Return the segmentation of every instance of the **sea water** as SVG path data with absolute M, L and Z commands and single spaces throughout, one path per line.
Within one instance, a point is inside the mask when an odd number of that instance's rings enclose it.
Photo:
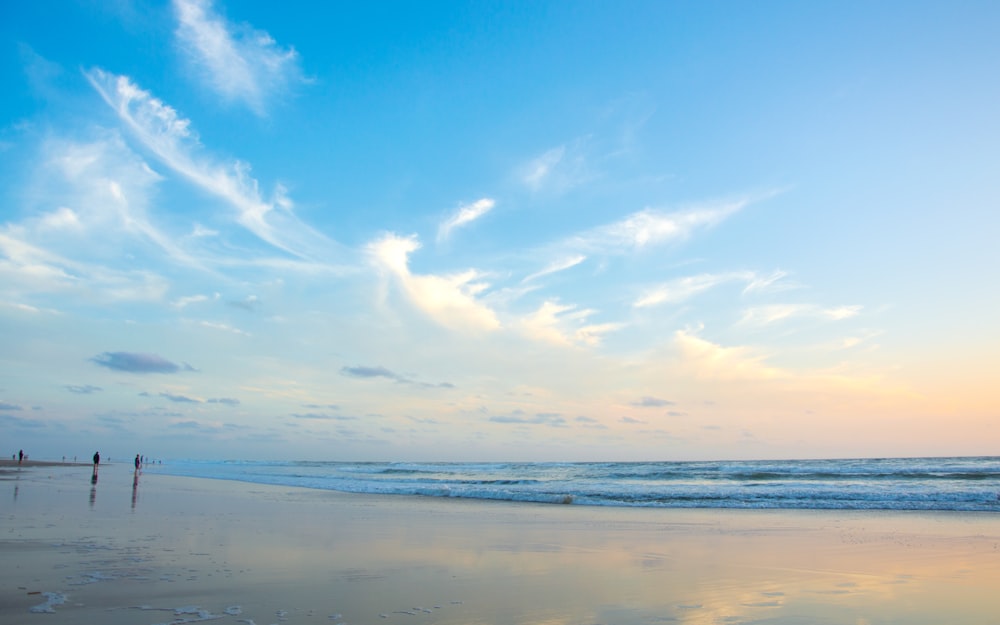
M 424 463 L 226 460 L 222 461 L 175 460 L 146 468 L 158 473 L 360 493 L 464 498 L 564 504 L 642 507 L 927 510 L 1000 512 L 1000 457 L 960 457 L 956 458 L 912 458 L 685 462 L 507 463 Z

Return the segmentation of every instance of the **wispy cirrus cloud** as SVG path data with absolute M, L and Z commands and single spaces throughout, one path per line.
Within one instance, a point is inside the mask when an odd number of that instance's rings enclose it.
M 796 318 L 807 318 L 832 321 L 838 321 L 857 316 L 862 311 L 862 306 L 856 305 L 832 307 L 828 308 L 810 304 L 778 304 L 772 305 L 755 307 L 746 309 L 740 320 L 740 324 L 763 326 L 786 321 Z
M 183 309 L 191 305 L 209 301 L 214 298 L 211 298 L 207 295 L 200 294 L 196 295 L 188 296 L 183 296 L 176 299 L 170 304 L 174 308 L 179 309 Z M 220 295 L 216 292 L 214 299 L 219 299 Z
M 580 254 L 575 254 L 564 257 L 552 262 L 541 270 L 526 276 L 521 283 L 528 283 L 543 277 L 549 275 L 570 269 L 584 262 L 588 258 L 584 255 Z
M 700 231 L 714 227 L 744 209 L 757 199 L 749 197 L 742 197 L 736 199 L 706 203 L 688 208 L 670 211 L 649 208 L 634 212 L 617 221 L 597 226 L 568 237 L 555 245 L 558 250 L 606 255 L 617 255 L 633 253 L 660 245 L 684 241 Z
M 229 101 L 243 103 L 259 115 L 263 115 L 269 102 L 275 97 L 284 93 L 292 86 L 304 81 L 298 54 L 293 48 L 280 46 L 268 33 L 256 29 L 249 25 L 231 23 L 214 10 L 212 0 L 173 0 L 178 23 L 176 34 L 179 45 L 193 65 L 199 69 L 205 85 Z
M 537 190 L 552 176 L 554 170 L 562 160 L 566 151 L 565 146 L 559 146 L 549 150 L 533 159 L 523 167 L 522 174 L 522 181 L 528 186 Z
M 749 200 L 737 200 L 716 205 L 672 212 L 664 212 L 651 209 L 647 209 L 633 213 L 622 220 L 592 230 L 579 236 L 576 241 L 583 247 L 609 250 L 636 250 L 668 242 L 684 240 L 692 235 L 696 230 L 716 225 L 745 207 Z
M 648 289 L 632 304 L 636 308 L 649 307 L 662 304 L 674 304 L 683 302 L 722 284 L 736 280 L 751 280 L 754 274 L 747 272 L 714 274 L 708 273 L 677 278 Z
M 743 289 L 744 294 L 782 290 L 793 287 L 784 285 L 781 281 L 788 275 L 784 272 L 777 271 L 764 275 L 751 271 L 735 271 L 720 273 L 706 273 L 676 278 L 648 288 L 633 302 L 633 307 L 638 308 L 650 307 L 663 304 L 676 304 L 684 302 L 721 285 L 733 282 L 743 282 L 747 285 Z
M 299 259 L 314 261 L 328 257 L 337 246 L 325 236 L 300 221 L 293 212 L 294 205 L 284 186 L 278 184 L 269 200 L 262 197 L 257 180 L 250 175 L 250 166 L 242 161 L 219 163 L 201 154 L 201 146 L 189 120 L 181 117 L 174 109 L 138 86 L 125 76 L 112 74 L 98 67 L 84 73 L 87 79 L 138 141 L 171 169 L 205 191 L 223 200 L 236 211 L 236 221 L 263 241 Z
M 204 320 L 198 323 L 200 326 L 214 330 L 249 337 L 250 334 L 238 328 L 226 323 L 206 321 Z
M 191 256 L 174 242 L 173 237 L 156 226 L 150 216 L 151 197 L 163 177 L 151 169 L 145 161 L 129 148 L 117 132 L 104 132 L 98 137 L 86 142 L 55 139 L 48 139 L 42 147 L 45 171 L 44 196 L 46 201 L 55 204 L 55 209 L 42 215 L 35 225 L 38 238 L 49 240 L 59 237 L 61 245 L 86 252 L 86 242 L 97 235 L 106 243 L 112 237 L 122 234 L 151 243 L 174 259 L 187 264 L 195 264 Z
M 587 149 L 587 137 L 551 148 L 532 158 L 518 169 L 518 177 L 523 185 L 535 192 L 565 193 L 591 180 L 595 175 L 588 166 Z
M 27 241 L 28 234 L 23 227 L 16 226 L 0 232 L 0 279 L 11 296 L 29 293 L 52 293 L 73 294 L 83 298 L 92 298 L 96 294 L 110 301 L 159 301 L 167 291 L 167 281 L 160 275 L 144 270 L 118 270 L 100 265 L 73 260 Z
M 496 203 L 494 199 L 488 198 L 482 198 L 470 204 L 460 206 L 450 217 L 440 224 L 437 235 L 437 242 L 440 243 L 446 241 L 454 230 L 469 224 L 485 215 L 494 208 Z
M 169 288 L 164 277 L 138 263 L 122 266 L 116 262 L 123 255 L 138 259 L 165 257 L 177 263 L 195 267 L 200 264 L 149 217 L 151 198 L 161 178 L 130 150 L 116 132 L 106 131 L 86 142 L 46 137 L 40 148 L 41 159 L 30 180 L 30 194 L 42 210 L 20 222 L 0 227 L 0 279 L 8 288 L 9 293 L 53 293 L 72 294 L 84 299 L 99 297 L 108 300 L 159 300 Z

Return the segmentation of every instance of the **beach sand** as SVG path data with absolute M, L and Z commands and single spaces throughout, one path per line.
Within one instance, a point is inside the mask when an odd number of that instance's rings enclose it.
M 200 622 L 270 624 L 593 624 L 691 623 L 696 624 L 979 624 L 1000 622 L 1000 516 L 993 514 L 633 509 L 353 495 L 313 490 L 157 475 L 152 468 L 136 478 L 125 464 L 102 467 L 94 485 L 89 466 L 0 467 L 0 622 L 7 624 L 102 625 Z

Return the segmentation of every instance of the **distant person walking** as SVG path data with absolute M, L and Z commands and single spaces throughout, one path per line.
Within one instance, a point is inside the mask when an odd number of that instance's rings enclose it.
M 135 470 L 138 471 L 141 465 L 141 461 L 140 456 L 141 455 L 137 454 L 134 461 Z
M 19 464 L 23 462 L 24 454 L 23 450 L 19 450 L 18 458 L 18 462 Z

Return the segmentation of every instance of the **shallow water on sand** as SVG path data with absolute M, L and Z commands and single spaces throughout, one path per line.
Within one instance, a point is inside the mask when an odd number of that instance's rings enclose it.
M 0 622 L 19 623 L 44 619 L 48 625 L 185 623 L 209 620 L 221 623 L 469 624 L 587 623 L 632 624 L 667 623 L 950 623 L 959 625 L 990 622 L 1000 575 L 1000 523 L 993 514 L 739 510 L 675 510 L 583 507 L 462 500 L 348 495 L 314 490 L 135 474 L 123 467 L 107 467 L 95 486 L 84 469 L 39 470 L 0 484 L 7 491 L 0 545 L 6 566 L 0 568 Z M 33 614 L 31 608 L 47 605 L 51 613 Z

